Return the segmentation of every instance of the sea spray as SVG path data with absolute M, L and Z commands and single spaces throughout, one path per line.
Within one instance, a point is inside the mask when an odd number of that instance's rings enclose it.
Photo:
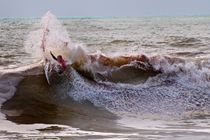
M 65 53 L 63 52 L 69 53 L 69 45 L 71 45 L 71 41 L 68 34 L 66 30 L 60 23 L 56 18 L 56 17 L 49 12 L 47 12 L 42 18 L 40 22 L 40 29 L 33 31 L 29 34 L 25 42 L 25 47 L 26 51 L 32 55 L 34 57 L 42 58 L 45 57 L 48 59 L 52 58 L 49 56 L 50 51 L 55 53 L 57 55 L 60 53 Z M 44 45 L 45 53 L 42 48 L 41 48 L 44 41 Z
M 36 57 L 42 59 L 47 59 L 53 62 L 52 56 L 50 54 L 51 51 L 55 56 L 62 55 L 67 63 L 71 64 L 75 61 L 78 61 L 84 57 L 85 57 L 86 53 L 85 47 L 81 44 L 73 43 L 72 42 L 67 31 L 63 25 L 62 27 L 61 21 L 58 20 L 54 15 L 49 12 L 47 12 L 42 18 L 40 22 L 40 29 L 31 32 L 28 36 L 25 42 L 25 46 L 26 52 L 30 53 L 33 57 Z

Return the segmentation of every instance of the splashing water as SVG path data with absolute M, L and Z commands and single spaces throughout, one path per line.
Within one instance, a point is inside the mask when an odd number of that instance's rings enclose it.
M 65 82 L 56 82 L 56 87 L 59 93 L 67 94 L 78 101 L 88 100 L 97 106 L 103 107 L 112 112 L 124 112 L 144 115 L 149 114 L 155 114 L 169 116 L 183 116 L 189 112 L 194 112 L 198 113 L 205 112 L 204 114 L 208 114 L 209 110 L 209 98 L 210 94 L 208 90 L 210 83 L 209 81 L 210 73 L 208 62 L 204 62 L 194 63 L 185 61 L 181 59 L 162 56 L 157 56 L 149 57 L 149 63 L 156 71 L 160 71 L 162 73 L 148 78 L 145 82 L 137 85 L 125 84 L 119 84 L 107 82 L 97 81 L 95 82 L 87 80 L 80 76 L 76 71 L 71 68 L 66 73 L 64 76 L 56 76 L 54 72 L 56 64 L 50 56 L 50 51 L 57 56 L 58 55 L 64 56 L 65 60 L 73 63 L 87 57 L 87 52 L 82 45 L 74 44 L 72 43 L 66 30 L 56 18 L 56 17 L 49 12 L 42 18 L 41 25 L 42 29 L 35 31 L 30 34 L 26 43 L 27 50 L 35 52 L 33 55 L 50 60 L 50 62 L 45 65 L 46 77 L 49 82 L 52 77 L 58 77 L 57 81 L 63 78 Z M 91 70 L 92 73 L 98 73 L 94 67 L 103 67 L 97 63 L 91 65 L 88 60 L 84 67 L 87 70 Z M 101 68 L 105 73 L 113 72 L 115 68 L 110 71 L 110 67 Z M 130 63 L 131 67 L 139 68 L 138 63 Z M 44 53 L 41 47 L 44 40 Z M 125 66 L 122 66 L 116 70 L 121 71 L 119 70 Z
M 66 30 L 56 18 L 56 17 L 49 12 L 47 12 L 45 16 L 43 16 L 41 21 L 40 23 L 41 29 L 31 32 L 28 36 L 26 41 L 25 42 L 25 47 L 26 51 L 32 55 L 34 57 L 43 58 L 43 57 L 47 59 L 52 60 L 52 56 L 51 58 L 50 53 L 51 51 L 55 56 L 62 55 L 65 60 L 68 61 L 73 61 L 79 57 L 80 57 L 79 54 L 84 55 L 85 55 L 85 51 L 84 50 L 80 44 L 73 44 L 70 39 L 69 36 L 68 32 Z M 74 55 L 76 52 L 77 56 Z
M 94 105 L 105 108 L 110 111 L 114 113 L 121 114 L 135 114 L 139 116 L 146 117 L 150 116 L 157 117 L 159 116 L 167 118 L 170 116 L 177 117 L 190 117 L 198 114 L 202 115 L 206 115 L 209 110 L 209 103 L 210 93 L 207 89 L 201 88 L 195 88 L 184 86 L 186 85 L 178 81 L 177 75 L 172 75 L 162 74 L 152 78 L 150 78 L 143 84 L 138 85 L 122 84 L 116 84 L 107 82 L 103 82 L 95 83 L 81 77 L 76 71 L 69 67 L 68 73 L 71 79 L 69 79 L 63 76 L 64 81 L 54 85 L 56 90 L 60 94 L 66 94 L 73 98 L 77 101 L 83 102 L 84 101 L 91 101 Z

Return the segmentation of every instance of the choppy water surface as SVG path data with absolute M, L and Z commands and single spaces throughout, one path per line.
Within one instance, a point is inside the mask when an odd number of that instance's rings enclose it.
M 111 57 L 126 54 L 130 56 L 138 54 L 145 54 L 150 60 L 150 65 L 161 73 L 139 70 L 137 63 L 110 70 L 105 68 L 105 73 L 109 80 L 105 81 L 98 79 L 92 80 L 78 73 L 73 68 L 68 68 L 68 72 L 70 79 L 63 75 L 57 75 L 50 80 L 57 81 L 50 85 L 47 82 L 43 72 L 43 68 L 33 51 L 25 50 L 28 44 L 36 44 L 39 34 L 33 38 L 27 37 L 32 32 L 40 29 L 40 19 L 0 19 L 0 101 L 1 105 L 0 124 L 0 139 L 21 139 L 46 138 L 53 139 L 57 138 L 66 139 L 153 139 L 162 139 L 166 140 L 173 139 L 205 139 L 209 139 L 210 135 L 210 64 L 209 60 L 210 42 L 210 17 L 158 17 L 156 18 L 118 18 L 96 19 L 85 18 L 77 19 L 58 19 L 66 30 L 72 42 L 81 46 L 86 46 L 87 53 L 101 52 Z M 61 36 L 64 33 L 54 32 Z M 73 55 L 80 55 L 76 53 Z

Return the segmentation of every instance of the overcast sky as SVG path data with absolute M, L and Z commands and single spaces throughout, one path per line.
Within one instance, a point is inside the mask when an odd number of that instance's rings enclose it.
M 50 11 L 54 14 L 59 17 L 68 17 L 66 16 L 74 17 L 81 16 L 104 17 L 123 16 L 123 17 L 127 16 L 131 17 L 160 16 L 181 16 L 204 15 L 210 15 L 210 0 L 0 0 L 0 17 L 40 17 L 48 11 Z

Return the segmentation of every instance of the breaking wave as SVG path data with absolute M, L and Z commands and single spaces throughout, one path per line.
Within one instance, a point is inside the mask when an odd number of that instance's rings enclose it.
M 187 117 L 193 117 L 197 115 L 204 116 L 209 114 L 210 100 L 210 78 L 209 61 L 191 62 L 182 59 L 163 56 L 151 56 L 143 54 L 136 56 L 132 54 L 120 56 L 108 56 L 101 53 L 92 54 L 88 54 L 84 46 L 80 44 L 72 43 L 69 37 L 68 33 L 58 20 L 52 14 L 48 13 L 43 18 L 41 24 L 41 29 L 31 32 L 25 43 L 26 50 L 33 56 L 44 61 L 33 67 L 29 66 L 24 70 L 16 69 L 11 72 L 2 73 L 1 78 L 1 91 L 0 98 L 1 104 L 13 96 L 15 92 L 15 88 L 19 88 L 18 83 L 23 79 L 37 75 L 41 75 L 45 74 L 42 70 L 45 68 L 47 78 L 50 84 L 46 84 L 47 80 L 44 81 L 47 88 L 51 87 L 49 91 L 55 93 L 57 100 L 65 98 L 70 98 L 81 103 L 88 101 L 98 107 L 103 108 L 115 114 L 122 114 L 144 116 Z M 69 65 L 67 70 L 62 74 L 58 74 L 55 68 L 60 65 L 51 57 L 50 52 L 57 56 L 62 54 Z M 195 41 L 190 39 L 185 39 L 177 44 L 189 45 L 188 41 Z M 10 81 L 17 75 L 18 77 L 14 84 Z M 41 47 L 44 40 L 45 52 Z M 35 81 L 38 83 L 43 80 L 43 77 Z M 40 97 L 36 99 L 48 102 Z M 118 40 L 113 43 L 118 43 L 122 41 Z M 5 84 L 9 87 L 5 90 Z M 34 90 L 32 86 L 30 90 Z M 10 77 L 5 78 L 6 75 Z

